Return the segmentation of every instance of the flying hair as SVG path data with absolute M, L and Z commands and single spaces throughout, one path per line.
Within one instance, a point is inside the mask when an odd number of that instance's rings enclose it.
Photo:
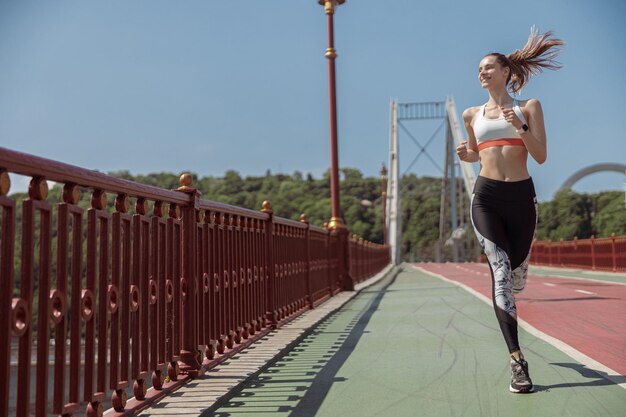
M 553 37 L 553 31 L 548 31 L 542 34 L 533 26 L 526 44 L 521 50 L 517 50 L 509 55 L 504 55 L 500 53 L 491 53 L 486 56 L 495 56 L 498 62 L 503 66 L 511 68 L 507 83 L 512 92 L 517 93 L 527 84 L 532 76 L 542 72 L 544 68 L 552 70 L 556 70 L 562 68 L 562 64 L 556 61 L 556 57 L 560 54 L 565 43 L 563 40 Z

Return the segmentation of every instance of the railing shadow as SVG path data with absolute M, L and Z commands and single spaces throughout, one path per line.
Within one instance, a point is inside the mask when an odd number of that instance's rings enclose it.
M 354 317 L 346 323 L 340 331 L 336 331 L 336 327 L 342 315 L 344 321 L 346 313 L 350 314 L 350 309 L 341 313 L 337 312 L 329 316 L 309 332 L 302 341 L 264 367 L 257 376 L 252 378 L 240 388 L 232 392 L 203 413 L 202 417 L 222 417 L 240 415 L 280 414 L 299 417 L 314 416 L 335 382 L 346 382 L 345 378 L 337 377 L 337 373 L 353 352 L 364 333 L 367 326 L 389 288 L 396 281 L 397 273 L 381 281 L 379 290 L 367 292 L 376 294 L 362 310 L 353 312 Z M 332 326 L 333 331 L 325 331 Z

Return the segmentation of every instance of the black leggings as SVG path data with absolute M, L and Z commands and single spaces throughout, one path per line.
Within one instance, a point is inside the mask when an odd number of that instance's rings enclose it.
M 492 278 L 492 297 L 494 310 L 509 351 L 514 352 L 520 350 L 517 331 L 517 315 L 514 292 L 520 292 L 525 286 L 532 242 L 534 238 L 537 219 L 537 202 L 532 179 L 513 182 L 499 181 L 479 176 L 474 187 L 471 206 L 471 218 L 476 235 L 487 258 Z

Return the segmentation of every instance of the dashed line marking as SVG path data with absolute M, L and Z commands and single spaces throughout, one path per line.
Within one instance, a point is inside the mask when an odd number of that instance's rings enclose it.
M 574 291 L 584 294 L 595 295 L 595 293 L 583 290 L 577 289 Z
M 550 287 L 554 287 L 557 285 L 555 284 L 546 282 L 542 284 L 548 286 Z

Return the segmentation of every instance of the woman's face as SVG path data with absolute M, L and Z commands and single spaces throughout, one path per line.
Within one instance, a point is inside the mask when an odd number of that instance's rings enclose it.
M 501 88 L 505 87 L 508 75 L 510 71 L 509 67 L 504 67 L 498 62 L 496 57 L 492 55 L 488 55 L 481 60 L 478 71 L 478 78 L 482 87 L 486 89 Z

